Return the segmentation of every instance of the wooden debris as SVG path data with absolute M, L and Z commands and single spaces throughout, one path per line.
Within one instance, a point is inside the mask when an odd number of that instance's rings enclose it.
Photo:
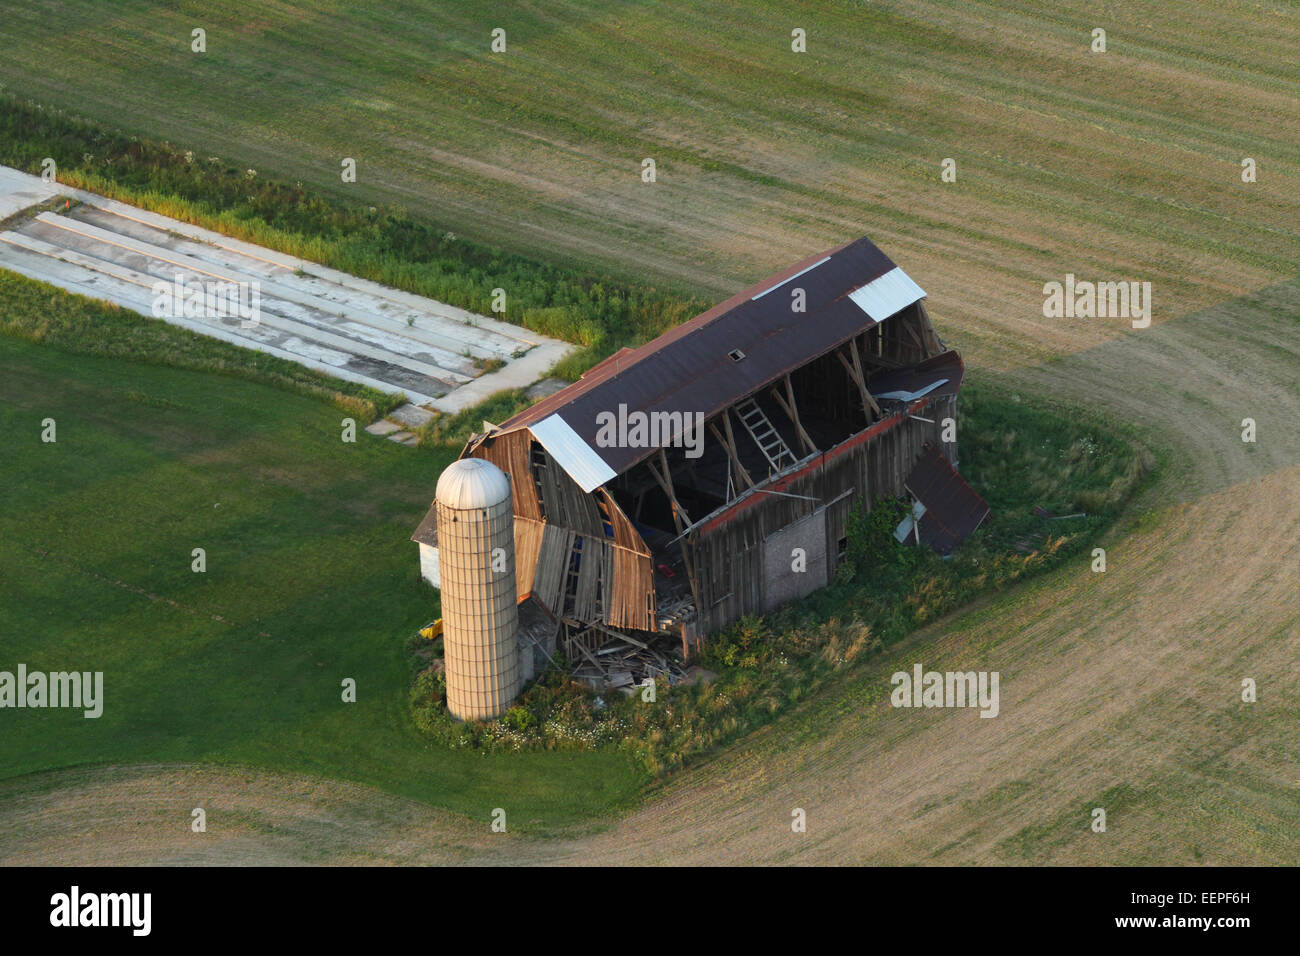
M 563 645 L 569 660 L 575 664 L 570 676 L 599 690 L 607 688 L 621 689 L 643 685 L 648 678 L 674 685 L 685 679 L 686 670 L 674 650 L 675 640 L 671 635 L 645 635 L 634 637 L 601 624 L 565 621 L 563 625 Z

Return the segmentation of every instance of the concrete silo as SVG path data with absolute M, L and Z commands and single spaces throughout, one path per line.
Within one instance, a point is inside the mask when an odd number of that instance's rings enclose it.
M 459 719 L 488 719 L 503 713 L 520 690 L 518 623 L 511 486 L 508 477 L 490 461 L 467 457 L 451 464 L 438 479 L 435 499 L 448 708 Z

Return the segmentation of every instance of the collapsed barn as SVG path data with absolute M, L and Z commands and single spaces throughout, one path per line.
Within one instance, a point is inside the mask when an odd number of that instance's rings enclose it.
M 926 313 L 923 290 L 865 237 L 798 263 L 639 348 L 620 351 L 559 392 L 470 440 L 461 456 L 490 460 L 511 479 L 517 598 L 570 657 L 601 669 L 600 648 L 618 638 L 642 646 L 651 634 L 672 634 L 688 657 L 706 635 L 748 614 L 762 613 L 826 585 L 845 553 L 849 510 L 911 491 L 916 504 L 897 535 L 947 552 L 978 525 L 988 509 L 956 472 L 955 405 L 964 372 L 960 355 L 944 346 Z M 416 532 L 425 576 L 438 584 L 437 529 L 432 513 Z

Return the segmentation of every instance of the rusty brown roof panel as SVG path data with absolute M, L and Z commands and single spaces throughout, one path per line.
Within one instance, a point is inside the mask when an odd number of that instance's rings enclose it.
M 432 504 L 425 517 L 412 535 L 410 540 L 433 547 L 438 547 L 438 542 L 436 522 L 436 508 Z
M 905 482 L 905 487 L 926 509 L 919 522 L 920 540 L 942 554 L 948 554 L 978 528 L 991 509 L 933 444 L 927 443 Z
M 958 394 L 964 375 L 964 364 L 956 350 L 948 350 L 912 366 L 883 373 L 872 377 L 868 384 L 870 392 L 874 395 L 884 395 L 897 396 L 900 392 L 919 398 L 922 394 L 937 397 Z
M 615 372 L 622 362 L 626 362 L 628 358 L 635 350 L 630 347 L 624 346 L 592 367 L 582 374 L 582 378 L 595 375 L 602 376 L 611 371 L 605 367 L 611 365 L 615 366 Z
M 580 439 L 596 450 L 597 415 L 625 405 L 629 411 L 703 413 L 706 418 L 840 344 L 876 322 L 847 295 L 897 268 L 891 260 L 866 238 L 808 258 L 755 285 L 641 347 L 612 356 L 578 382 L 540 402 L 501 425 L 504 430 L 528 426 L 558 414 Z M 599 448 L 597 453 L 614 473 L 622 473 L 655 450 L 645 448 Z M 804 289 L 806 312 L 792 312 L 790 289 Z M 737 360 L 730 356 L 737 349 L 744 357 Z

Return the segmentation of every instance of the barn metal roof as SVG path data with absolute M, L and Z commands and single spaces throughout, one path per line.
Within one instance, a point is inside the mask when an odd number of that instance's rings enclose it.
M 927 443 L 904 483 L 905 487 L 923 507 L 919 515 L 913 514 L 919 528 L 920 540 L 942 554 L 947 554 L 978 528 L 991 509 L 953 467 L 947 458 L 933 444 Z
M 637 349 L 622 350 L 592 369 L 581 380 L 543 400 L 501 425 L 502 432 L 527 426 L 552 457 L 588 492 L 649 456 L 656 448 L 599 447 L 597 415 L 626 405 L 628 412 L 703 414 L 705 419 L 925 297 L 923 290 L 868 239 L 863 238 L 806 259 L 736 295 Z M 803 289 L 805 312 L 792 311 L 793 292 Z
M 964 364 L 955 350 L 949 350 L 909 367 L 895 370 L 875 376 L 869 383 L 869 391 L 875 398 L 910 402 L 927 395 L 938 397 L 957 394 L 964 376 Z
M 551 456 L 584 490 L 589 492 L 615 477 L 616 473 L 596 451 L 574 431 L 561 415 L 557 413 L 531 425 L 530 430 Z
M 431 505 L 426 515 L 411 537 L 411 541 L 437 548 L 438 542 L 436 519 L 436 507 Z

